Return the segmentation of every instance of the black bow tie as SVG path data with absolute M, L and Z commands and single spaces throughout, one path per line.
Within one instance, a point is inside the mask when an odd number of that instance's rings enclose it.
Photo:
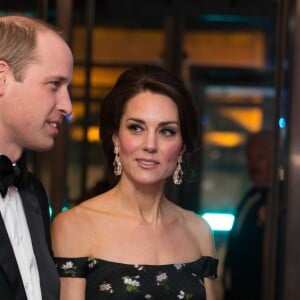
M 26 168 L 25 159 L 24 155 L 21 158 L 17 163 L 13 164 L 8 157 L 4 155 L 0 155 L 0 191 L 3 198 L 4 198 L 7 192 L 9 186 L 12 185 L 19 186 L 19 185 L 22 181 L 23 176 L 22 176 Z

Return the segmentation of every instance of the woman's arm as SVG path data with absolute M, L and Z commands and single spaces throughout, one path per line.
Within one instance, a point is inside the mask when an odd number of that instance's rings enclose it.
M 60 300 L 85 300 L 85 296 L 86 280 L 83 278 L 61 278 L 61 287 Z
M 216 292 L 216 279 L 210 279 L 206 278 L 205 277 L 204 282 L 206 293 L 206 300 L 215 300 L 217 299 Z
M 77 226 L 82 223 L 77 216 L 76 212 L 70 211 L 66 211 L 66 212 L 58 214 L 54 219 L 51 226 L 51 237 L 54 256 L 59 258 L 60 257 L 73 258 L 82 256 L 84 250 L 82 246 L 87 243 L 81 243 L 82 232 L 78 228 L 83 229 L 81 228 L 85 226 Z M 60 300 L 85 300 L 86 279 L 77 277 L 60 277 L 61 287 Z
M 214 242 L 213 235 L 211 228 L 207 222 L 202 218 L 197 217 L 193 220 L 194 222 L 193 226 L 192 226 L 195 238 L 197 239 L 201 255 L 204 256 L 209 256 L 215 258 L 216 256 L 216 251 Z M 206 299 L 209 300 L 216 300 L 217 298 L 216 287 L 216 279 L 204 278 L 204 282 L 206 293 Z

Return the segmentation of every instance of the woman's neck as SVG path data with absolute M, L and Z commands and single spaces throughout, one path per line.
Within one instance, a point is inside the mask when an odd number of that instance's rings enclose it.
M 132 216 L 137 218 L 141 223 L 154 225 L 158 223 L 162 213 L 162 209 L 163 209 L 167 201 L 163 193 L 163 185 L 158 186 L 142 185 L 137 186 L 121 180 L 114 189 L 115 195 L 115 199 L 120 203 L 118 204 L 122 209 L 122 210 Z

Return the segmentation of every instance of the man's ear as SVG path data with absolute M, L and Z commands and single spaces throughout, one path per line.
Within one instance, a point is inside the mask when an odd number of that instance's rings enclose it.
M 5 61 L 1 60 L 0 61 L 0 96 L 3 96 L 4 94 L 5 87 L 7 74 L 9 69 L 9 67 L 7 63 Z
M 5 85 L 6 81 L 6 77 L 0 73 L 0 97 L 4 95 Z

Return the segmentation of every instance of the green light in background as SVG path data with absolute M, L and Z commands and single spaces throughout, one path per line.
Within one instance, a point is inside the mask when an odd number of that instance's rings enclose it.
M 214 231 L 230 231 L 232 228 L 234 221 L 235 218 L 233 214 L 225 213 L 205 213 L 201 215 L 209 224 Z
M 62 211 L 65 211 L 69 209 L 69 207 L 67 206 L 63 206 L 62 209 Z
M 53 212 L 52 208 L 49 204 L 49 212 L 50 220 L 52 218 Z M 65 211 L 69 209 L 67 206 L 63 206 L 62 209 L 62 211 Z

